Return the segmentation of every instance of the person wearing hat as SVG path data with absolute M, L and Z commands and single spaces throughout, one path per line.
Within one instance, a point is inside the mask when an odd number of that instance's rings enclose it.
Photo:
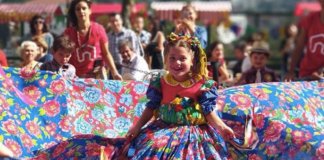
M 249 70 L 243 73 L 241 77 L 236 84 L 237 85 L 266 82 L 275 82 L 279 81 L 278 77 L 273 70 L 267 67 L 266 66 L 268 60 L 270 56 L 270 54 L 269 47 L 261 44 L 255 44 L 252 49 L 250 54 L 250 58 L 252 66 Z

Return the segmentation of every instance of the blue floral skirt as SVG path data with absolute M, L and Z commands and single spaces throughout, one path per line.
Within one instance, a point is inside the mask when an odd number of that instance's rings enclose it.
M 227 149 L 225 143 L 223 139 L 218 132 L 214 128 L 207 124 L 203 125 L 178 125 L 168 124 L 160 120 L 156 120 L 143 129 L 140 133 L 130 144 L 127 155 L 131 159 L 193 159 L 197 160 L 206 159 L 227 159 Z

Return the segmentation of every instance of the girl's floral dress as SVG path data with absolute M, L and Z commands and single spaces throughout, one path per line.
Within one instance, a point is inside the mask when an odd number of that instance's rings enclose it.
M 134 159 L 219 159 L 226 159 L 227 150 L 224 141 L 216 129 L 206 123 L 205 115 L 213 111 L 216 104 L 217 93 L 216 84 L 213 80 L 205 80 L 199 75 L 181 83 L 174 80 L 170 74 L 166 74 L 165 76 L 156 79 L 151 82 L 147 92 L 147 97 L 150 99 L 146 106 L 154 110 L 155 120 L 147 125 L 131 143 L 128 152 L 129 158 Z

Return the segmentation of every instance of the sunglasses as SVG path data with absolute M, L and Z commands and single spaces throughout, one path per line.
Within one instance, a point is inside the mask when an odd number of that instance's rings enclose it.
M 38 20 L 33 23 L 37 24 L 43 24 L 44 22 L 44 20 Z

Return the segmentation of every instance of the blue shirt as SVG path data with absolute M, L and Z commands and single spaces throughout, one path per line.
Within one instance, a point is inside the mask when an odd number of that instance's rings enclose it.
M 141 43 L 147 45 L 150 43 L 151 33 L 147 31 L 143 30 L 142 30 L 138 36 L 140 40 Z
M 207 31 L 205 27 L 201 26 L 199 26 L 197 25 L 195 29 L 194 36 L 196 36 L 200 42 L 202 47 L 202 48 L 206 48 L 207 44 L 207 39 L 208 41 L 207 36 Z

